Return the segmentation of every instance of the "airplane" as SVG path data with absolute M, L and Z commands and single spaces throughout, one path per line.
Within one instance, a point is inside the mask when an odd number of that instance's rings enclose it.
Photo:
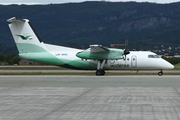
M 86 49 L 87 50 L 78 49 L 67 47 L 54 45 L 43 43 L 43 42 L 38 35 L 31 24 L 28 19 L 19 19 L 15 17 L 10 18 L 6 21 L 10 22 L 9 27 L 17 47 L 19 54 L 19 56 L 25 59 L 27 59 L 31 61 L 35 61 L 47 64 L 59 66 L 67 68 L 85 70 L 96 70 L 96 75 L 98 76 L 105 75 L 105 70 L 138 70 L 136 71 L 143 70 L 161 70 L 158 73 L 159 76 L 163 75 L 163 70 L 169 69 L 173 69 L 174 67 L 172 64 L 161 58 L 156 54 L 152 52 L 146 51 L 129 51 L 126 49 L 108 48 L 101 45 L 90 45 L 90 48 Z

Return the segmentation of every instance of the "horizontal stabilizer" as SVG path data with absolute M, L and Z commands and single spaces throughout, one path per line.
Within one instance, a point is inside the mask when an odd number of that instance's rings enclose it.
M 26 21 L 22 19 L 18 19 L 15 17 L 13 17 L 7 20 L 7 21 L 12 23 L 15 22 L 24 22 Z

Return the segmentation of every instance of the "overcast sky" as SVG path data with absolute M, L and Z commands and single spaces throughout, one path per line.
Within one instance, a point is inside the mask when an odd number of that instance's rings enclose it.
M 49 4 L 53 3 L 55 4 L 70 3 L 75 3 L 87 1 L 99 1 L 97 0 L 0 0 L 0 4 L 8 5 L 9 4 L 30 4 L 28 5 L 35 4 Z M 180 1 L 180 0 L 108 0 L 106 1 L 115 2 L 125 2 L 129 1 L 144 2 L 148 2 L 159 3 L 164 4 L 169 3 L 176 2 Z

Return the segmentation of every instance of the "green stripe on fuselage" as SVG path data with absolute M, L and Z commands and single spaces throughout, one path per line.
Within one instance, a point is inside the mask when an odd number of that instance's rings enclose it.
M 95 63 L 87 61 L 83 61 L 80 59 L 68 60 L 68 58 L 66 59 L 60 59 L 56 57 L 52 54 L 39 46 L 33 44 L 21 43 L 17 43 L 18 50 L 19 49 L 23 49 L 19 55 L 21 57 L 27 59 L 31 61 L 36 61 L 42 63 L 53 65 L 69 68 L 74 69 L 79 69 L 94 70 L 98 67 L 97 66 Z M 37 52 L 38 51 L 40 52 Z
M 33 61 L 35 61 L 47 64 L 56 65 L 60 65 L 58 66 L 65 64 L 65 63 L 61 61 L 61 60 L 57 58 L 49 52 L 43 48 L 37 45 L 25 43 L 16 43 L 17 47 L 19 51 L 19 56 L 26 59 Z
M 45 49 L 39 46 L 33 44 L 23 43 L 16 43 L 16 45 L 18 49 L 19 53 L 26 53 L 39 52 L 47 52 Z

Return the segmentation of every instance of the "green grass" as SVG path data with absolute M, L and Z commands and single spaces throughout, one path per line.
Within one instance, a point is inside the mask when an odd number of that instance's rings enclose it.
M 0 66 L 0 70 L 56 70 L 67 69 L 69 68 L 58 67 L 54 66 L 53 68 L 53 66 L 49 67 L 45 67 L 41 66 L 43 67 L 28 66 L 21 66 L 17 65 L 19 66 L 11 66 L 13 67 L 9 66 L 7 67 L 3 66 L 5 67 Z M 180 70 L 180 63 L 176 65 L 173 65 L 176 67 L 172 70 Z
M 49 73 L 35 72 L 24 72 L 20 73 L 0 73 L 0 75 L 87 75 L 96 76 L 95 73 L 90 72 L 82 73 L 72 73 L 74 72 L 70 73 L 69 72 L 67 73 L 57 73 L 59 72 L 55 73 Z M 121 75 L 119 76 L 124 75 L 157 75 L 158 77 L 157 73 L 112 73 L 106 72 L 105 76 L 117 75 Z M 162 75 L 180 75 L 180 73 L 165 73 Z
M 68 68 L 58 67 L 32 67 L 34 66 L 30 67 L 25 66 L 21 67 L 16 66 L 18 67 L 15 66 L 11 66 L 13 67 L 0 67 L 0 70 L 43 70 L 41 69 L 50 70 L 62 69 L 66 69 Z
M 0 75 L 91 75 L 96 76 L 95 73 L 96 72 L 85 72 L 87 73 L 81 72 L 83 73 L 79 72 L 80 73 L 74 72 L 70 72 L 72 73 L 66 72 L 54 72 L 56 73 L 52 72 L 54 73 L 49 72 L 51 73 L 35 72 L 23 72 L 19 73 L 0 73 Z M 34 67 L 36 66 L 14 66 L 10 67 L 12 66 L 5 67 L 7 66 L 1 67 L 0 65 L 0 71 L 3 70 L 58 70 L 65 69 L 67 68 L 52 66 L 48 67 L 44 66 L 40 67 L 42 66 Z M 116 75 L 157 75 L 157 73 L 118 73 L 106 72 L 105 76 Z M 165 73 L 162 75 L 180 75 L 180 73 Z M 180 70 L 180 63 L 176 65 L 175 66 L 174 70 Z
M 176 67 L 172 70 L 180 70 L 180 63 L 177 64 L 173 66 Z

